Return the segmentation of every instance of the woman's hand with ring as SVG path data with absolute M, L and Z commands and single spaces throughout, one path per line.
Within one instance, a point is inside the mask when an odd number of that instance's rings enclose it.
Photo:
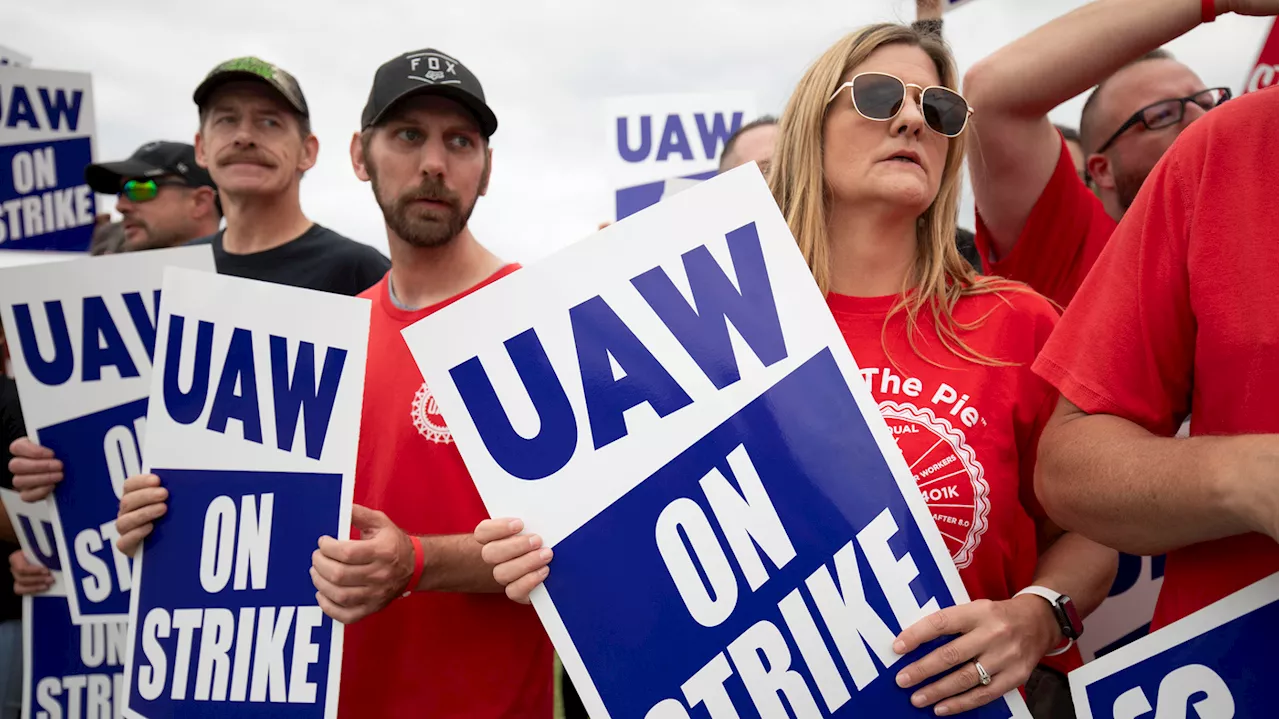
M 897 677 L 898 685 L 905 688 L 914 687 L 933 677 L 941 677 L 915 692 L 911 699 L 913 706 L 922 707 L 936 704 L 935 714 L 940 716 L 957 714 L 990 703 L 1025 682 L 1044 655 L 1061 641 L 1061 633 L 1050 605 L 1042 597 L 1026 595 L 998 602 L 982 600 L 941 610 L 923 618 L 900 634 L 893 648 L 899 654 L 905 654 L 930 641 L 948 635 L 960 635 L 901 670 Z M 983 685 L 978 662 L 992 681 Z

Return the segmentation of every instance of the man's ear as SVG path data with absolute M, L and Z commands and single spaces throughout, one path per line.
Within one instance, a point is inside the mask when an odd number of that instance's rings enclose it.
M 310 134 L 303 142 L 303 151 L 299 159 L 299 163 L 297 169 L 298 173 L 305 173 L 314 167 L 318 159 L 319 145 L 318 139 L 314 134 Z
M 1109 158 L 1101 154 L 1091 154 L 1086 159 L 1085 164 L 1088 175 L 1094 186 L 1099 189 L 1114 190 L 1116 185 L 1114 176 Z
M 212 188 L 206 186 L 202 186 L 194 189 L 191 194 L 193 203 L 192 219 L 200 220 L 206 217 L 216 217 L 216 207 L 217 191 Z
M 202 137 L 202 133 L 199 129 L 195 135 L 193 143 L 194 145 L 196 163 L 201 167 L 207 169 L 209 166 L 209 162 L 205 155 L 205 150 Z
M 369 181 L 370 177 L 367 169 L 361 133 L 357 132 L 352 135 L 349 152 L 354 173 L 360 181 Z
M 486 155 L 485 164 L 478 193 L 478 197 L 486 195 L 490 180 L 492 165 L 492 148 L 486 145 Z

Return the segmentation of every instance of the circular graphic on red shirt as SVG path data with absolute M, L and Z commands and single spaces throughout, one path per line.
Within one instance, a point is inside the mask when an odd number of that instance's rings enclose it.
M 439 410 L 438 404 L 425 382 L 424 382 L 414 397 L 411 414 L 415 427 L 421 435 L 432 442 L 449 444 L 453 442 L 453 437 Z
M 879 405 L 880 412 L 891 430 L 956 566 L 963 569 L 969 565 L 986 529 L 989 510 L 988 487 L 981 465 L 961 430 L 956 428 L 945 418 L 938 418 L 930 408 L 920 409 L 911 404 L 886 401 Z

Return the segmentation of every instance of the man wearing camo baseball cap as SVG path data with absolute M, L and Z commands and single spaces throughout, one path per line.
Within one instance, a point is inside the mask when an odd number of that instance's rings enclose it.
M 300 204 L 300 177 L 315 164 L 320 145 L 311 130 L 309 109 L 301 87 L 293 75 L 271 63 L 253 56 L 225 61 L 213 68 L 194 91 L 193 98 L 199 109 L 200 126 L 195 142 L 197 162 L 208 170 L 219 188 L 226 219 L 226 229 L 196 242 L 211 244 L 219 273 L 354 296 L 380 280 L 390 266 L 389 260 L 372 247 L 353 241 L 306 218 Z

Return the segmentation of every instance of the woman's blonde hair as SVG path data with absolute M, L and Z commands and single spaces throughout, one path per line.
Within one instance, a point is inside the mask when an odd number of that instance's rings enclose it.
M 779 135 L 768 184 L 823 294 L 830 290 L 830 252 L 827 220 L 829 196 L 823 171 L 824 127 L 829 98 L 850 71 L 865 61 L 878 48 L 895 43 L 918 47 L 934 61 L 942 86 L 956 89 L 958 75 L 950 50 L 940 36 L 919 32 L 909 26 L 885 23 L 868 26 L 845 36 L 828 49 L 806 72 L 791 97 L 779 124 Z M 979 277 L 956 247 L 956 221 L 960 191 L 960 172 L 965 149 L 963 136 L 950 140 L 938 195 L 917 222 L 917 248 L 914 271 L 903 288 L 903 296 L 886 318 L 885 325 L 896 312 L 906 311 L 909 344 L 920 355 L 915 339 L 919 314 L 924 311 L 931 315 L 942 345 L 957 356 L 980 364 L 1003 365 L 1008 363 L 983 355 L 967 345 L 959 333 L 979 327 L 986 315 L 970 323 L 958 323 L 951 312 L 961 297 L 1026 287 L 996 278 Z M 915 293 L 908 293 L 914 279 Z

